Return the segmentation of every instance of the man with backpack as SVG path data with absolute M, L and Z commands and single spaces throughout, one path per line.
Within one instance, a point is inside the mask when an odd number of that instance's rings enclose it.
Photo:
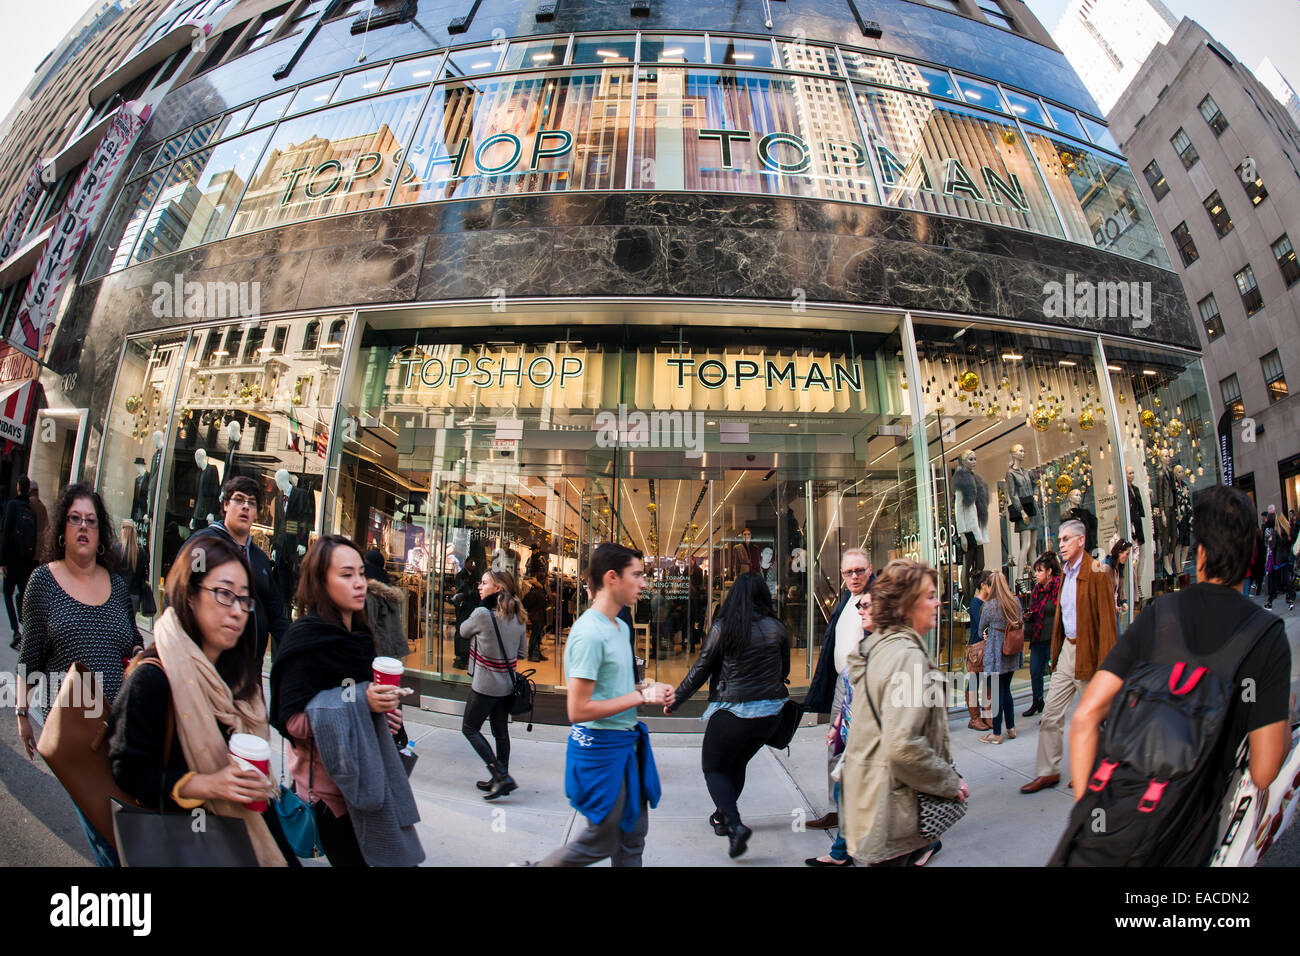
M 1291 744 L 1289 731 L 1291 656 L 1283 622 L 1239 592 L 1249 564 L 1255 525 L 1251 500 L 1238 489 L 1218 485 L 1204 492 L 1194 509 L 1197 582 L 1152 604 L 1137 618 L 1103 662 L 1074 714 L 1070 737 L 1075 810 L 1052 862 L 1061 865 L 1203 866 L 1213 854 L 1222 804 L 1231 780 L 1242 738 L 1249 744 L 1248 772 L 1257 788 L 1267 787 L 1277 775 Z
M 38 516 L 28 502 L 32 484 L 25 475 L 17 479 L 15 497 L 6 503 L 3 524 L 4 530 L 0 545 L 0 570 L 4 575 L 4 601 L 13 634 L 11 648 L 17 648 L 21 640 L 20 630 L 23 594 L 29 578 L 36 565 L 38 537 Z

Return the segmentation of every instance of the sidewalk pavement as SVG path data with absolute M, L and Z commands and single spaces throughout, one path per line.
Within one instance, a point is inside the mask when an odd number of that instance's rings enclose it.
M 518 861 L 540 859 L 586 825 L 564 796 L 564 768 L 567 727 L 537 725 L 529 734 L 521 723 L 512 724 L 511 772 L 520 788 L 500 801 L 486 802 L 473 784 L 487 773 L 459 731 L 459 718 L 406 708 L 408 730 L 420 758 L 411 779 L 421 814 L 419 832 L 429 866 L 499 866 Z M 755 831 L 746 854 L 734 862 L 727 857 L 727 840 L 714 835 L 706 819 L 713 809 L 700 770 L 700 734 L 654 733 L 652 743 L 663 786 L 663 799 L 652 813 L 644 860 L 646 866 L 803 866 L 803 859 L 827 852 L 835 832 L 803 830 L 803 823 L 821 816 L 828 808 L 824 725 L 800 728 L 788 752 L 763 748 L 750 764 L 740 806 L 743 821 Z M 1068 789 L 1068 738 L 1061 785 L 1027 796 L 1017 791 L 1034 776 L 1039 718 L 1020 718 L 1028 701 L 1017 700 L 1017 738 L 996 746 L 979 742 L 980 733 L 966 729 L 967 716 L 955 717 L 950 726 L 954 762 L 971 787 L 968 815 L 947 833 L 933 866 L 1042 866 L 1049 858 L 1064 827 L 1073 800 Z M 33 778 L 19 790 L 13 777 L 5 781 L 13 799 L 0 799 L 5 814 L 48 816 L 53 803 L 68 802 L 60 824 L 0 820 L 0 857 L 12 864 L 67 863 L 72 851 L 87 854 L 66 796 L 40 760 L 32 769 L 9 766 Z M 1296 827 L 1270 853 L 1270 864 L 1300 865 L 1300 827 Z M 1282 609 L 1292 644 L 1293 688 L 1300 684 L 1300 614 Z M 15 656 L 4 633 L 0 666 L 12 672 Z M 281 748 L 272 736 L 273 764 L 278 768 Z M 46 785 L 37 788 L 33 771 L 43 774 Z M 14 747 L 12 726 L 2 742 Z

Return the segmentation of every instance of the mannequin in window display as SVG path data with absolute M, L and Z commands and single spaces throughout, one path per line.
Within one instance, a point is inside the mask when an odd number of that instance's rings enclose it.
M 161 463 L 165 441 L 163 431 L 155 430 L 152 434 L 152 440 L 155 447 L 148 470 L 149 480 L 147 498 L 145 504 L 146 512 L 143 519 L 146 524 L 151 520 L 147 510 L 151 502 L 156 500 L 157 483 L 159 479 L 161 470 Z
M 741 541 L 735 542 L 731 547 L 732 561 L 732 566 L 731 570 L 733 578 L 757 568 L 758 564 L 756 549 L 752 542 L 752 534 L 747 527 L 741 530 Z
M 1014 535 L 1012 542 L 1012 563 L 1015 567 L 1013 576 L 1027 576 L 1034 542 L 1034 528 L 1032 519 L 1037 515 L 1032 478 L 1029 471 L 1024 466 L 1026 451 L 1023 444 L 1015 444 L 1010 450 L 1010 464 L 1005 478 L 1008 501 L 1008 519 Z
M 227 427 L 227 437 L 228 441 L 224 477 L 226 481 L 240 473 L 236 469 L 236 460 L 238 448 L 242 432 L 242 425 L 236 420 L 231 420 Z
M 1173 467 L 1175 486 L 1175 509 L 1177 533 L 1177 539 L 1175 555 L 1175 572 L 1181 571 L 1186 565 L 1191 543 L 1192 498 L 1190 485 L 1187 480 L 1183 466 L 1179 464 Z
M 1155 537 L 1160 551 L 1162 567 L 1166 576 L 1172 576 L 1174 572 L 1178 532 L 1176 511 L 1177 505 L 1176 481 L 1171 452 L 1167 451 L 1161 453 L 1161 466 L 1157 475 L 1153 514 L 1155 521 Z
M 964 594 L 969 590 L 969 583 L 984 567 L 984 546 L 988 541 L 988 514 L 989 494 L 986 482 L 974 472 L 977 457 L 973 450 L 967 450 L 962 456 L 952 478 L 954 498 L 954 521 L 963 562 L 961 585 Z
M 1144 527 L 1144 520 L 1146 512 L 1141 492 L 1134 481 L 1134 469 L 1130 466 L 1125 469 L 1131 524 L 1131 539 L 1135 546 L 1140 546 L 1146 543 Z
M 1065 516 L 1065 520 L 1080 520 L 1085 526 L 1085 550 L 1089 555 L 1096 556 L 1098 524 L 1097 516 L 1083 504 L 1083 491 L 1077 488 L 1069 492 L 1068 499 L 1070 509 Z
M 134 461 L 136 472 L 134 483 L 132 506 L 132 521 L 143 528 L 147 515 L 151 477 L 147 468 L 144 458 L 138 456 Z
M 190 523 L 191 531 L 205 527 L 213 521 L 219 508 L 218 501 L 220 489 L 220 476 L 216 465 L 210 462 L 206 452 L 202 447 L 195 451 L 194 458 L 198 470 L 194 511 Z
M 275 474 L 274 478 L 277 489 L 273 510 L 272 555 L 286 610 L 291 607 L 296 588 L 300 559 L 306 552 L 311 526 L 309 511 L 314 518 L 314 504 L 309 508 L 305 506 L 304 492 L 295 487 L 288 470 L 280 469 Z

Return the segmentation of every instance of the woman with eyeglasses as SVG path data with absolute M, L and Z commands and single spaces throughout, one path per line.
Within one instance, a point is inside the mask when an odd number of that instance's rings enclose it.
M 165 583 L 165 609 L 154 625 L 155 642 L 133 666 L 111 711 L 109 754 L 111 772 L 118 786 L 142 807 L 187 814 L 200 807 L 219 816 L 243 820 L 259 865 L 272 867 L 301 866 L 284 837 L 273 805 L 258 813 L 246 805 L 274 798 L 278 789 L 270 778 L 256 769 L 243 769 L 229 753 L 229 737 L 237 733 L 269 738 L 266 706 L 262 691 L 250 570 L 238 548 L 218 535 L 192 535 L 172 565 Z
M 98 494 L 87 483 L 68 485 L 54 506 L 44 563 L 31 574 L 23 602 L 22 642 L 17 664 L 28 680 L 18 682 L 17 720 L 19 736 L 30 760 L 36 755 L 36 739 L 28 715 L 28 688 L 35 675 L 46 675 L 44 700 L 40 702 L 44 718 L 57 695 L 62 677 L 75 662 L 100 677 L 105 703 L 110 706 L 122 686 L 124 665 L 143 643 L 137 630 L 127 583 L 116 573 L 121 559 L 114 527 Z M 111 843 L 76 809 L 98 866 L 118 866 L 118 858 Z

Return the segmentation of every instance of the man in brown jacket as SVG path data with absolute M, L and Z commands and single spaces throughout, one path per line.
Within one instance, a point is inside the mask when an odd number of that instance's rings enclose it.
M 1036 779 L 1020 788 L 1022 793 L 1033 793 L 1059 783 L 1059 771 L 1063 749 L 1065 715 L 1077 690 L 1080 696 L 1117 639 L 1114 587 L 1110 574 L 1087 553 L 1084 547 L 1086 530 L 1082 522 L 1071 520 L 1061 524 L 1058 534 L 1058 547 L 1064 575 L 1053 627 L 1052 650 L 1052 674 L 1038 736 Z

